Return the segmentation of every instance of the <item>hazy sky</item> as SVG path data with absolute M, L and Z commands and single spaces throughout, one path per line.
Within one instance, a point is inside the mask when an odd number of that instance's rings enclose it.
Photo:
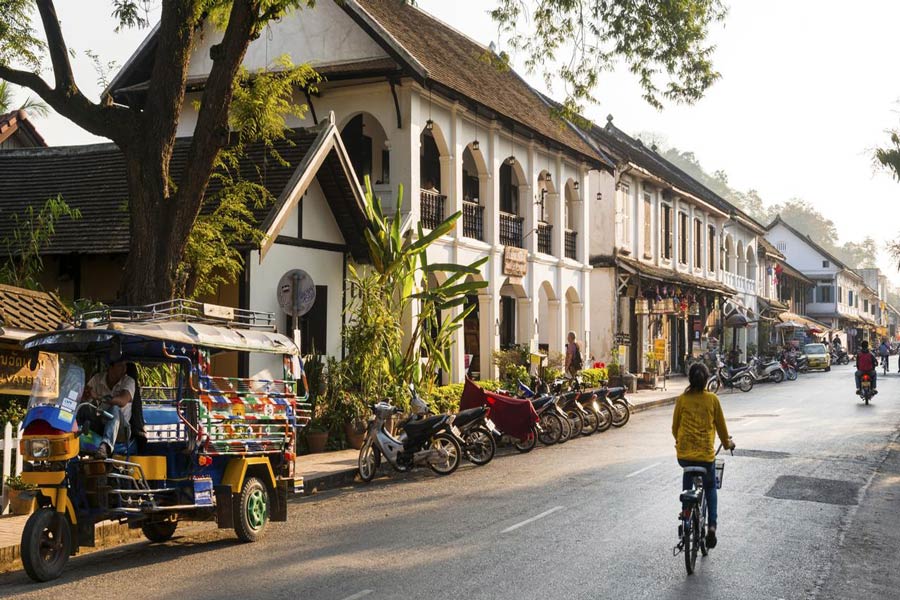
M 632 133 L 652 131 L 663 135 L 669 145 L 694 152 L 708 171 L 722 169 L 728 173 L 732 186 L 742 189 L 755 188 L 769 204 L 798 196 L 814 203 L 821 212 L 836 223 L 842 242 L 872 235 L 880 244 L 900 234 L 899 184 L 872 166 L 872 149 L 886 140 L 885 130 L 900 123 L 900 79 L 897 75 L 896 25 L 900 20 L 900 3 L 883 0 L 857 0 L 849 10 L 844 3 L 808 0 L 725 0 L 731 6 L 726 22 L 714 30 L 715 64 L 723 78 L 694 106 L 669 106 L 658 112 L 644 102 L 633 77 L 624 72 L 605 75 L 597 92 L 601 104 L 589 108 L 586 116 L 603 123 L 607 114 L 614 114 L 617 126 Z M 124 63 L 146 32 L 113 33 L 108 0 L 61 0 L 56 3 L 68 43 L 80 54 L 75 67 L 82 89 L 97 93 L 95 70 L 82 51 L 92 49 L 106 61 Z M 491 0 L 418 0 L 418 5 L 483 44 L 497 39 L 497 29 L 487 13 Z M 89 143 L 97 139 L 55 115 L 39 123 L 40 130 L 53 145 Z M 884 254 L 878 263 L 895 282 L 900 282 L 894 263 Z M 534 86 L 544 89 L 540 75 L 525 75 Z

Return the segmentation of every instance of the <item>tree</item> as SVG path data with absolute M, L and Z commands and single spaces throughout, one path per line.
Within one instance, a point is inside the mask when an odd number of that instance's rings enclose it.
M 876 164 L 889 171 L 896 180 L 900 181 L 900 130 L 896 130 L 889 131 L 889 145 L 875 150 L 875 158 Z M 898 264 L 898 270 L 900 270 L 900 240 L 895 240 L 888 243 L 888 251 Z
M 566 86 L 567 96 L 564 106 L 568 112 L 576 113 L 581 102 L 593 100 L 592 93 L 602 73 L 611 70 L 621 61 L 638 77 L 645 101 L 660 109 L 663 99 L 678 102 L 695 102 L 719 77 L 712 64 L 711 57 L 715 47 L 708 42 L 709 26 L 724 19 L 726 10 L 721 0 L 676 0 L 664 2 L 653 0 L 499 0 L 491 13 L 501 32 L 509 35 L 512 48 L 524 52 L 529 70 L 541 69 L 549 88 L 553 79 L 560 78 Z M 521 23 L 530 23 L 529 27 L 523 28 Z
M 107 94 L 95 104 L 80 91 L 70 63 L 70 53 L 52 0 L 4 0 L 0 37 L 0 79 L 29 88 L 58 113 L 95 135 L 111 139 L 123 152 L 127 167 L 131 245 L 123 279 L 123 298 L 133 304 L 172 298 L 176 285 L 176 278 L 190 235 L 199 214 L 207 186 L 229 137 L 229 114 L 240 69 L 247 48 L 269 22 L 284 15 L 289 10 L 312 4 L 312 0 L 184 0 L 162 3 L 154 64 L 150 78 L 146 104 L 139 110 L 115 104 Z M 171 179 L 169 169 L 180 112 L 183 107 L 189 61 L 204 25 L 212 23 L 224 30 L 222 40 L 211 49 L 212 66 L 199 105 L 197 121 L 190 148 L 191 167 L 177 182 Z M 122 27 L 145 27 L 149 0 L 111 0 L 111 6 Z M 40 76 L 47 57 L 52 68 L 52 85 Z M 45 39 L 36 34 L 33 23 L 35 5 Z

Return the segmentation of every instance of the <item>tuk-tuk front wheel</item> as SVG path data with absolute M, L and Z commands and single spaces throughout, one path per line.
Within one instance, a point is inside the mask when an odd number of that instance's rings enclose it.
M 172 538 L 177 527 L 177 521 L 157 521 L 155 522 L 146 522 L 141 526 L 143 534 L 150 542 L 157 543 L 162 543 L 167 541 Z
M 49 508 L 42 508 L 32 514 L 26 523 L 22 534 L 21 557 L 25 571 L 34 581 L 45 582 L 59 577 L 68 561 L 72 548 L 72 534 L 68 520 L 64 515 Z
M 244 542 L 255 542 L 260 538 L 269 520 L 270 509 L 268 492 L 262 481 L 255 477 L 250 477 L 245 482 L 236 507 L 238 512 L 234 520 L 234 527 L 238 538 Z

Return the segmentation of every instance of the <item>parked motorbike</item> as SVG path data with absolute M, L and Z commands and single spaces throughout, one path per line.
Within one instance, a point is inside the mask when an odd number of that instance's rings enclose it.
M 748 363 L 749 371 L 756 382 L 770 382 L 779 383 L 783 382 L 786 377 L 786 373 L 782 366 L 780 361 L 772 360 L 762 360 L 755 356 L 751 356 Z
M 798 369 L 794 366 L 785 353 L 782 353 L 780 360 L 781 367 L 784 370 L 786 379 L 790 381 L 795 381 L 798 377 Z
M 492 460 L 496 451 L 496 442 L 487 422 L 491 410 L 487 407 L 478 407 L 461 411 L 455 415 L 453 423 L 460 433 L 462 451 L 466 459 L 478 466 L 483 466 Z
M 633 407 L 625 395 L 626 387 L 618 386 L 610 388 L 607 381 L 601 381 L 601 387 L 598 391 L 598 396 L 608 401 L 612 411 L 612 426 L 619 428 L 624 426 L 629 421 Z
M 572 436 L 572 426 L 568 416 L 559 405 L 559 397 L 551 394 L 537 396 L 530 387 L 518 381 L 520 397 L 530 399 L 539 417 L 539 426 L 541 430 L 539 437 L 540 441 L 546 445 L 566 442 Z
M 394 469 L 400 472 L 410 471 L 417 466 L 427 466 L 440 475 L 449 475 L 457 469 L 464 453 L 458 440 L 458 433 L 453 431 L 454 415 L 438 415 L 407 421 L 400 426 L 401 434 L 396 438 L 385 429 L 385 421 L 402 410 L 385 401 L 370 405 L 373 415 L 369 422 L 365 439 L 358 458 L 358 469 L 360 477 L 364 482 L 369 482 L 374 478 L 380 466 L 382 457 L 385 457 Z
M 744 392 L 749 392 L 753 387 L 755 380 L 753 376 L 750 372 L 747 365 L 735 368 L 727 367 L 720 359 L 716 373 L 711 376 L 707 383 L 707 389 L 715 394 L 723 387 L 731 389 L 737 388 Z
M 553 382 L 550 387 L 554 393 L 560 394 L 559 404 L 567 416 L 572 426 L 573 436 L 581 435 L 588 436 L 598 431 L 600 424 L 600 415 L 589 407 L 594 400 L 594 393 L 584 391 L 580 378 L 564 380 L 560 379 Z
M 842 349 L 838 351 L 832 350 L 831 353 L 832 364 L 846 365 L 850 363 L 850 357 L 848 353 Z
M 535 447 L 541 430 L 538 424 L 538 416 L 532 406 L 530 401 L 506 395 L 487 393 L 471 381 L 467 379 L 460 402 L 460 408 L 468 409 L 486 406 L 491 410 L 485 420 L 484 426 L 490 431 L 495 444 L 511 444 L 521 453 L 529 452 Z

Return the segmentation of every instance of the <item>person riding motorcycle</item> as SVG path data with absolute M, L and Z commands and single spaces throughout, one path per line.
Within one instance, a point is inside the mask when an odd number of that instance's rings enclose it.
M 877 375 L 876 371 L 877 365 L 877 361 L 874 355 L 870 352 L 868 341 L 863 340 L 860 345 L 860 350 L 856 358 L 856 371 L 855 375 L 856 383 L 856 394 L 861 396 L 861 379 L 864 374 L 869 374 L 872 383 L 873 394 L 877 394 L 876 384 L 877 382 Z
M 701 363 L 694 363 L 689 370 L 689 386 L 682 395 L 677 398 L 673 415 L 672 432 L 676 442 L 676 451 L 678 462 L 682 467 L 697 466 L 704 468 L 706 472 L 703 476 L 703 486 L 707 501 L 708 525 L 706 544 L 709 549 L 717 545 L 716 533 L 717 525 L 717 495 L 715 471 L 715 437 L 717 433 L 725 449 L 734 449 L 734 443 L 729 436 L 723 411 L 719 399 L 716 394 L 706 391 L 706 385 L 710 375 L 706 366 Z M 686 473 L 683 478 L 682 489 L 691 489 L 693 474 Z

